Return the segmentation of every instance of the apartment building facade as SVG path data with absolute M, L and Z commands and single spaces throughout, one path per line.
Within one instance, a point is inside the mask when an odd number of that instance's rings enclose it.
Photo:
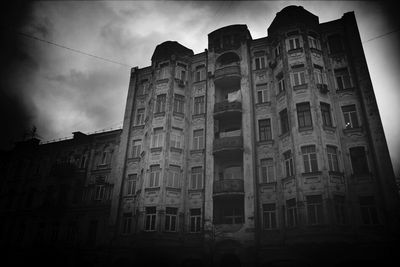
M 194 258 L 203 259 L 206 253 L 210 262 L 217 263 L 231 262 L 234 254 L 242 264 L 277 261 L 290 255 L 283 247 L 305 243 L 351 243 L 363 237 L 380 238 L 379 227 L 395 230 L 398 216 L 398 202 L 389 155 L 355 19 L 354 13 L 347 13 L 340 19 L 320 24 L 317 17 L 300 7 L 290 6 L 280 11 L 268 29 L 268 37 L 253 40 L 246 25 L 230 25 L 208 34 L 208 48 L 202 53 L 197 54 L 176 42 L 166 42 L 157 46 L 152 58 L 152 66 L 132 69 L 118 163 L 118 183 L 122 187 L 115 187 L 111 223 L 126 242 L 130 240 L 140 249 L 151 239 L 148 249 L 159 249 L 195 248 Z M 300 250 L 295 258 L 307 260 L 308 254 Z M 193 240 L 198 240 L 204 249 L 199 251 Z M 271 248 L 281 252 L 270 256 Z M 182 257 L 190 258 L 190 249 Z

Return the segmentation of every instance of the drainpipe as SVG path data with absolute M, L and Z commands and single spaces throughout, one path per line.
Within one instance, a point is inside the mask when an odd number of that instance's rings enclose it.
M 259 217 L 258 215 L 260 207 L 259 206 L 258 179 L 259 179 L 257 166 L 258 160 L 255 143 L 256 141 L 256 131 L 257 127 L 255 117 L 255 103 L 253 89 L 253 72 L 251 71 L 252 67 L 251 53 L 250 48 L 249 40 L 247 46 L 249 58 L 248 64 L 249 68 L 249 79 L 250 83 L 249 90 L 251 102 L 251 109 L 253 124 L 253 135 L 252 150 L 254 161 L 253 159 L 254 179 L 255 177 L 254 184 L 254 208 L 255 206 L 254 215 L 254 230 L 255 240 L 256 250 L 255 248 L 256 254 L 256 263 L 258 263 L 258 253 L 260 246 L 260 235 L 256 233 L 260 229 L 259 224 Z
M 203 199 L 202 215 L 203 235 L 202 234 L 203 240 L 203 247 L 204 245 L 206 240 L 205 239 L 204 227 L 205 223 L 205 215 L 204 217 L 205 211 L 205 197 L 206 199 L 205 190 L 206 169 L 206 158 L 207 148 L 206 150 L 207 144 L 206 138 L 207 136 L 207 109 L 208 89 L 208 49 L 205 49 L 206 62 L 205 71 L 206 78 L 205 99 L 205 118 L 204 137 L 205 135 L 204 142 L 204 152 L 203 177 L 203 181 L 204 191 L 203 195 L 204 201 Z

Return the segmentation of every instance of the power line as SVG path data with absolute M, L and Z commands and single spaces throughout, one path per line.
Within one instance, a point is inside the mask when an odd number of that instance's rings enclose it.
M 92 57 L 112 63 L 127 67 L 131 68 L 132 67 L 124 63 L 119 62 L 105 58 L 91 54 L 75 49 L 62 45 L 46 40 L 21 32 L 17 32 L 17 34 L 21 35 L 28 38 L 43 42 L 56 46 L 62 48 L 78 53 L 88 56 Z
M 365 43 L 376 39 L 381 38 L 387 35 L 400 31 L 400 29 L 396 29 L 398 30 L 394 30 L 390 32 L 380 35 L 370 39 L 363 42 L 361 43 Z

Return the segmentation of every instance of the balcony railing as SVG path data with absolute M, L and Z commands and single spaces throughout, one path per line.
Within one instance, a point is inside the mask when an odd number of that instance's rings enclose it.
M 227 112 L 241 112 L 242 110 L 242 106 L 241 102 L 235 101 L 236 102 L 221 101 L 223 102 L 215 103 L 214 108 L 214 115 L 215 115 Z
M 244 181 L 241 179 L 226 179 L 228 180 L 224 180 L 214 181 L 213 186 L 213 194 L 234 193 L 243 193 L 244 191 Z
M 240 76 L 240 66 L 237 66 L 233 65 L 235 66 L 230 66 L 222 67 L 216 70 L 215 71 L 215 75 L 214 73 L 215 79 L 228 75 L 235 75 Z
M 216 152 L 230 150 L 242 150 L 243 148 L 243 140 L 242 136 L 231 136 L 227 137 L 222 137 L 214 140 L 213 147 L 214 154 Z

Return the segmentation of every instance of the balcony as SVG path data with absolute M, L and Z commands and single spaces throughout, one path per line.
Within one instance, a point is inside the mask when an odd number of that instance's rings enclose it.
M 221 156 L 228 156 L 233 152 L 238 151 L 236 152 L 241 152 L 243 149 L 243 139 L 241 135 L 239 136 L 225 136 L 227 135 L 221 133 L 219 138 L 215 139 L 213 145 L 213 150 L 214 154 L 218 154 Z
M 227 194 L 231 194 L 244 193 L 244 181 L 241 179 L 229 179 L 225 180 L 222 180 L 214 181 L 213 188 L 213 195 Z
M 229 113 L 232 113 L 232 115 L 236 115 L 241 113 L 242 111 L 242 106 L 241 102 L 235 101 L 234 102 L 222 101 L 223 102 L 215 103 L 214 108 L 214 115 L 215 117 L 219 117 L 221 115 Z
M 222 67 L 216 69 L 214 75 L 214 80 L 216 85 L 219 86 L 230 86 L 233 84 L 239 84 L 240 82 L 241 74 L 240 70 L 240 66 L 235 64 L 236 65 L 220 66 Z

